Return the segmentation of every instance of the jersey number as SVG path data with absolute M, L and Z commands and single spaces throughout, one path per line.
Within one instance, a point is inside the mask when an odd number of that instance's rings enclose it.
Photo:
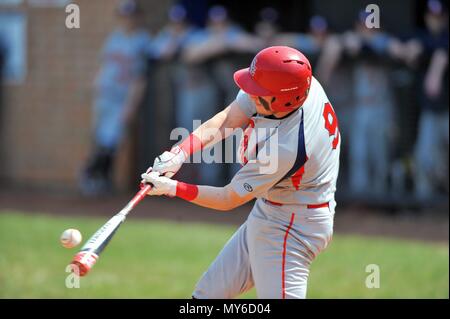
M 332 148 L 335 150 L 339 142 L 339 135 L 340 137 L 338 126 L 338 120 L 336 115 L 330 103 L 328 101 L 325 105 L 323 113 L 324 118 L 325 122 L 325 127 L 329 133 L 330 136 L 335 136 L 332 143 Z

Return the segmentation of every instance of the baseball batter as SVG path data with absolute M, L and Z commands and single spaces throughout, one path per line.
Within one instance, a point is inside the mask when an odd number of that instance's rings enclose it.
M 147 194 L 177 196 L 198 205 L 224 211 L 232 209 L 256 198 L 255 204 L 248 218 L 228 242 L 197 284 L 192 298 L 233 298 L 255 286 L 258 298 L 305 298 L 310 265 L 317 255 L 326 248 L 332 238 L 334 213 L 336 205 L 334 198 L 339 168 L 340 136 L 337 117 L 320 83 L 313 77 L 309 60 L 300 52 L 290 47 L 276 46 L 264 49 L 257 54 L 248 68 L 237 71 L 234 75 L 234 80 L 241 90 L 231 104 L 197 129 L 183 142 L 157 158 L 148 173 L 142 174 L 143 182 L 150 183 L 155 187 Z M 226 128 L 245 129 L 239 152 L 243 166 L 228 185 L 221 187 L 188 184 L 171 178 L 191 154 L 216 143 L 231 133 Z M 215 135 L 209 133 L 212 129 L 216 131 Z

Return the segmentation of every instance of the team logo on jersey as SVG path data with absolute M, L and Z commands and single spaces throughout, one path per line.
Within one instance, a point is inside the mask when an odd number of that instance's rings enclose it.
M 253 191 L 253 189 L 251 185 L 247 183 L 244 183 L 243 186 L 246 191 L 251 192 Z
M 249 72 L 253 78 L 256 71 L 256 69 L 257 57 L 255 57 L 252 62 L 250 66 Z

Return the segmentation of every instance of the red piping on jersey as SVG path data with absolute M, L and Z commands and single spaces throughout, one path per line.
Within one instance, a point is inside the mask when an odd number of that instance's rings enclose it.
M 285 291 L 285 268 L 286 254 L 287 238 L 289 234 L 291 228 L 294 221 L 295 215 L 296 214 L 292 213 L 289 225 L 286 231 L 284 238 L 283 248 L 282 257 L 282 299 L 285 299 L 286 292 Z
M 281 203 L 275 202 L 265 199 L 264 200 L 264 201 L 273 205 L 278 206 L 283 206 L 283 204 Z
M 315 204 L 308 204 L 307 207 L 309 209 L 315 209 L 320 208 L 329 207 L 329 202 L 325 202 L 327 203 Z
M 329 207 L 329 202 L 324 202 L 326 203 L 314 204 L 307 204 L 307 208 L 310 209 L 315 209 L 320 208 Z M 275 206 L 283 206 L 284 204 L 272 201 L 265 199 L 263 199 L 264 201 L 265 202 Z
M 308 159 L 307 155 L 306 158 L 305 162 L 291 177 L 291 181 L 296 190 L 299 190 L 299 188 L 305 169 L 305 165 L 308 160 Z

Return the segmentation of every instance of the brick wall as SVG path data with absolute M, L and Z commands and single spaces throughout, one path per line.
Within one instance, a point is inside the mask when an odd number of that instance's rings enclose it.
M 72 2 L 80 6 L 81 29 L 66 29 L 65 24 L 66 15 L 64 7 L 37 8 L 30 5 L 25 1 L 20 6 L 6 9 L 0 5 L 0 11 L 6 10 L 24 12 L 27 17 L 27 75 L 23 84 L 8 84 L 4 86 L 4 99 L 0 127 L 0 150 L 1 154 L 0 177 L 4 184 L 27 185 L 34 187 L 75 189 L 77 175 L 87 156 L 91 143 L 90 130 L 91 126 L 92 82 L 99 65 L 98 54 L 105 38 L 115 25 L 114 9 L 117 0 L 81 0 Z M 164 22 L 169 0 L 162 1 L 142 1 L 145 13 L 145 25 L 154 33 Z M 128 184 L 128 178 L 130 145 L 129 141 L 124 143 L 120 152 L 117 168 L 117 178 L 120 185 Z

